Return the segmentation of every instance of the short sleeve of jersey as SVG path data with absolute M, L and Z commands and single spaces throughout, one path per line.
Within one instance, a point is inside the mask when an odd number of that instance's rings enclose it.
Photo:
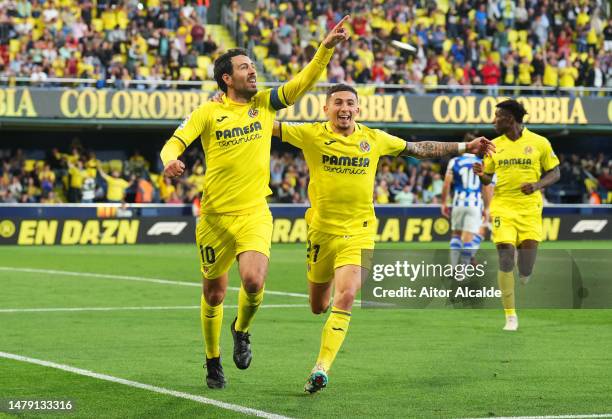
M 449 175 L 453 176 L 453 171 L 456 159 L 457 158 L 451 158 L 449 162 L 447 168 L 446 173 L 447 177 Z
M 281 123 L 281 141 L 289 143 L 301 149 L 304 147 L 304 142 L 307 137 L 314 137 L 315 133 L 315 129 L 314 124 L 306 123 L 302 124 L 288 123 Z
M 208 128 L 208 116 L 211 111 L 212 102 L 207 102 L 195 110 L 188 116 L 183 121 L 175 131 L 172 137 L 177 139 L 183 143 L 185 147 L 189 146 L 192 142 L 201 136 Z
M 489 174 L 493 174 L 495 171 L 495 163 L 493 158 L 488 155 L 484 157 L 483 162 L 483 169 L 484 173 Z
M 549 171 L 560 164 L 558 158 L 554 152 L 550 143 L 548 140 L 544 140 L 542 146 L 542 148 L 540 156 L 540 160 L 541 166 L 544 171 Z
M 406 146 L 406 141 L 398 137 L 389 134 L 383 131 L 379 130 L 373 130 L 378 148 L 379 148 L 381 156 L 388 155 L 396 156 L 400 153 L 405 150 Z

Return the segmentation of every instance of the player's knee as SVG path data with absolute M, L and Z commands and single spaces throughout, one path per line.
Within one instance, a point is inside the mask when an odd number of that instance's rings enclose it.
M 499 266 L 501 271 L 505 272 L 509 272 L 513 270 L 514 268 L 514 259 L 512 256 L 508 255 L 504 255 L 499 258 Z
M 522 266 L 521 267 L 519 263 L 519 274 L 522 276 L 526 277 L 531 276 L 533 269 L 532 265 L 528 267 Z
M 355 299 L 356 294 L 356 290 L 352 289 L 341 290 L 337 291 L 334 300 L 334 305 L 340 307 L 347 308 L 351 307 Z
M 208 305 L 212 306 L 216 306 L 220 304 L 224 301 L 225 294 L 225 290 L 219 289 L 209 289 L 204 291 L 204 297 Z
M 242 283 L 243 287 L 247 293 L 255 293 L 261 290 L 264 284 L 265 276 L 263 272 L 260 273 L 256 272 L 248 272 L 242 275 Z

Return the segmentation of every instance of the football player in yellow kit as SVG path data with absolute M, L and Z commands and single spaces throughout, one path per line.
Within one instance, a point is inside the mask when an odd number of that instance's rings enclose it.
M 201 320 L 205 345 L 207 374 L 206 381 L 209 388 L 224 388 L 226 383 L 221 363 L 219 342 L 223 313 L 223 304 L 228 282 L 228 272 L 234 260 L 238 260 L 241 283 L 238 300 L 238 314 L 231 326 L 234 343 L 233 359 L 239 369 L 248 369 L 252 358 L 249 329 L 254 316 L 263 299 L 264 283 L 268 268 L 272 229 L 272 218 L 265 199 L 269 193 L 271 135 L 276 111 L 293 104 L 317 82 L 333 54 L 335 46 L 349 37 L 343 26 L 349 16 L 345 16 L 326 36 L 311 62 L 291 80 L 280 87 L 258 91 L 256 68 L 244 50 L 229 50 L 214 62 L 214 76 L 219 88 L 226 93 L 221 103 L 207 101 L 189 115 L 177 129 L 161 151 L 165 175 L 171 177 L 180 176 L 184 171 L 184 164 L 177 159 L 193 141 L 200 138 L 205 152 L 206 170 L 200 216 L 196 236 L 203 278 L 203 291 L 201 299 Z
M 310 172 L 308 192 L 311 205 L 306 214 L 308 229 L 307 274 L 311 309 L 316 315 L 328 311 L 333 284 L 335 289 L 331 312 L 323 329 L 319 354 L 314 367 L 305 385 L 305 391 L 313 393 L 325 387 L 328 380 L 327 374 L 342 344 L 348 329 L 354 299 L 361 286 L 362 270 L 361 250 L 374 248 L 375 218 L 372 194 L 379 157 L 386 155 L 408 155 L 420 158 L 436 158 L 464 153 L 491 154 L 493 145 L 483 136 L 467 143 L 426 141 L 420 142 L 408 142 L 380 130 L 371 129 L 355 121 L 359 113 L 358 93 L 352 86 L 340 84 L 329 88 L 324 108 L 328 121 L 323 123 L 290 124 L 275 122 L 273 134 L 282 140 L 302 149 Z
M 494 139 L 495 154 L 485 157 L 483 164 L 478 163 L 472 166 L 484 185 L 490 184 L 496 175 L 494 193 L 490 207 L 492 230 L 492 239 L 498 249 L 499 259 L 498 281 L 502 296 L 502 301 L 506 318 L 506 322 L 503 330 L 515 332 L 518 328 L 518 319 L 515 308 L 514 287 L 514 275 L 515 253 L 518 248 L 518 268 L 520 280 L 524 284 L 528 282 L 534 266 L 538 244 L 542 239 L 542 214 L 543 206 L 542 189 L 558 181 L 560 177 L 559 161 L 547 139 L 532 132 L 523 126 L 523 118 L 527 111 L 517 100 L 509 99 L 498 104 L 493 124 L 500 136 Z

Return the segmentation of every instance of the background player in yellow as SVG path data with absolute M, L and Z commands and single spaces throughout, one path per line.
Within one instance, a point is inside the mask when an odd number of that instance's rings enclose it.
M 494 121 L 495 130 L 501 135 L 493 140 L 496 148 L 493 156 L 485 157 L 483 164 L 474 164 L 474 170 L 479 176 L 483 184 L 488 185 L 496 174 L 494 193 L 490 208 L 492 224 L 492 238 L 498 250 L 499 258 L 498 284 L 501 290 L 506 319 L 504 330 L 513 331 L 518 330 L 518 319 L 515 308 L 513 271 L 515 262 L 515 252 L 518 248 L 518 269 L 521 282 L 527 284 L 534 266 L 538 244 L 542 239 L 542 212 L 543 206 L 542 189 L 558 181 L 560 177 L 559 161 L 547 139 L 530 131 L 523 126 L 523 118 L 526 112 L 523 106 L 515 100 L 509 99 L 498 104 Z
M 203 280 L 203 292 L 201 300 L 201 318 L 206 351 L 207 385 L 211 388 L 223 388 L 226 383 L 221 363 L 219 342 L 223 313 L 223 304 L 228 282 L 228 272 L 234 260 L 238 259 L 241 282 L 238 301 L 238 314 L 231 327 L 234 343 L 234 362 L 239 369 L 248 369 L 252 358 L 249 329 L 252 320 L 263 299 L 264 281 L 267 273 L 272 231 L 272 219 L 265 197 L 270 194 L 269 184 L 271 134 L 276 111 L 292 104 L 316 83 L 331 58 L 335 46 L 349 37 L 343 26 L 349 16 L 345 16 L 327 35 L 310 63 L 292 80 L 277 88 L 258 91 L 255 66 L 244 50 L 233 49 L 220 56 L 214 63 L 214 77 L 219 87 L 225 94 L 222 103 L 212 102 L 204 103 L 183 121 L 161 152 L 165 175 L 170 177 L 179 176 L 184 172 L 184 164 L 176 159 L 197 137 L 201 138 L 206 160 L 206 170 L 200 219 L 196 231 L 196 240 L 199 250 Z
M 348 330 L 354 298 L 361 286 L 362 261 L 361 250 L 374 248 L 375 218 L 373 203 L 373 192 L 376 170 L 379 158 L 385 155 L 409 155 L 419 158 L 432 158 L 454 155 L 468 151 L 477 154 L 490 152 L 491 142 L 482 137 L 467 143 L 423 142 L 411 143 L 382 131 L 371 129 L 355 122 L 359 112 L 358 96 L 355 88 L 341 84 L 330 87 L 324 108 L 328 121 L 324 123 L 288 124 L 275 122 L 274 135 L 303 150 L 310 173 L 310 180 L 308 192 L 311 205 L 306 214 L 308 230 L 307 272 L 311 310 L 317 315 L 329 309 L 332 284 L 335 288 L 331 313 L 323 329 L 319 355 L 304 390 L 313 393 L 325 387 L 328 379 L 327 374 Z

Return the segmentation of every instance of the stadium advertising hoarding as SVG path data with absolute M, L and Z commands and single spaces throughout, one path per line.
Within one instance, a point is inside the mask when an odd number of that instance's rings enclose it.
M 159 218 L 153 217 L 136 218 L 78 219 L 6 219 L 0 220 L 0 244 L 37 245 L 108 245 L 170 243 L 188 243 L 194 241 L 195 221 L 194 217 Z
M 37 245 L 107 245 L 173 243 L 194 243 L 195 217 L 141 217 L 119 218 L 51 218 L 41 219 L 0 217 L 0 244 Z M 450 226 L 448 220 L 440 216 L 432 209 L 431 213 L 412 216 L 401 214 L 396 216 L 386 215 L 378 218 L 376 242 L 419 242 L 424 243 L 450 240 Z M 605 214 L 588 216 L 568 214 L 543 217 L 543 233 L 545 241 L 570 240 L 609 240 L 612 235 L 612 215 Z M 307 225 L 301 210 L 290 213 L 286 212 L 274 217 L 272 243 L 304 243 L 307 239 Z
M 154 121 L 171 125 L 183 118 L 210 96 L 211 91 L 137 90 L 56 89 L 46 88 L 0 88 L 0 118 L 4 120 L 27 120 L 31 122 L 49 120 L 74 120 L 82 123 L 146 121 Z M 361 111 L 360 120 L 372 123 L 400 124 L 489 124 L 493 121 L 495 105 L 504 98 L 502 93 L 499 97 L 439 94 L 433 95 L 391 94 L 362 95 L 360 105 Z M 612 121 L 612 100 L 606 97 L 532 96 L 518 97 L 528 111 L 527 122 L 533 125 L 544 124 L 587 125 L 609 125 Z M 323 113 L 325 94 L 309 93 L 300 99 L 295 105 L 279 112 L 279 119 L 288 121 L 303 122 L 326 119 Z

